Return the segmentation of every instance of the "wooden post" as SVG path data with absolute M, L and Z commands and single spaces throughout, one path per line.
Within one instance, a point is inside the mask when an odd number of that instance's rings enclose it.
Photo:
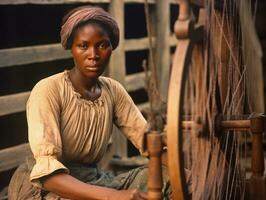
M 242 40 L 241 44 L 244 63 L 246 67 L 246 78 L 247 96 L 249 104 L 251 108 L 252 112 L 259 112 L 264 113 L 265 111 L 264 83 L 262 57 L 264 57 L 261 45 L 255 28 L 255 24 L 254 20 L 253 15 L 250 8 L 250 2 L 246 0 L 242 0 L 244 1 L 239 1 L 240 4 L 239 11 L 241 27 L 241 36 Z M 260 13 L 256 13 L 256 19 L 259 14 Z M 259 22 L 256 20 L 256 24 Z
M 120 31 L 120 38 L 119 45 L 116 50 L 113 51 L 109 65 L 108 71 L 108 75 L 113 78 L 120 82 L 124 87 L 125 85 L 125 77 L 126 73 L 125 62 L 124 39 L 124 1 L 122 0 L 111 0 L 109 8 L 109 11 L 111 14 L 115 19 L 118 24 Z M 115 155 L 122 157 L 127 157 L 127 140 L 115 126 L 113 133 L 114 137 L 113 141 L 114 151 Z
M 156 61 L 159 90 L 163 100 L 167 100 L 168 87 L 170 72 L 170 46 L 169 42 L 170 32 L 170 5 L 169 0 L 157 0 L 156 3 L 156 26 L 157 24 L 156 31 Z
M 126 72 L 125 63 L 125 59 L 124 42 L 125 44 L 124 35 L 124 4 L 123 0 L 111 0 L 110 6 L 109 7 L 109 11 L 111 14 L 115 19 L 119 27 L 120 32 L 120 36 L 119 45 L 113 52 L 110 61 L 108 70 L 109 76 L 117 80 L 123 85 L 125 86 L 125 78 Z
M 161 200 L 162 198 L 162 168 L 161 164 L 162 146 L 162 135 L 155 131 L 153 131 L 147 135 L 147 146 L 149 157 L 149 163 L 148 184 L 148 199 L 151 200 Z
M 251 162 L 252 170 L 252 174 L 249 183 L 249 195 L 250 199 L 255 200 L 265 200 L 266 198 L 266 179 L 264 175 L 264 171 L 265 169 L 264 165 L 263 144 L 263 133 L 265 130 L 264 125 L 265 127 L 265 116 L 256 116 L 251 118 L 251 122 L 252 142 L 252 164 Z

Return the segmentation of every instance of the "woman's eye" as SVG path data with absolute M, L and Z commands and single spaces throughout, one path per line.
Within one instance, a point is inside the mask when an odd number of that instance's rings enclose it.
M 100 43 L 98 47 L 100 49 L 104 49 L 108 47 L 108 44 L 105 42 L 101 43 Z
M 87 47 L 87 44 L 82 44 L 78 45 L 79 47 L 79 48 L 83 49 L 87 49 L 88 45 Z

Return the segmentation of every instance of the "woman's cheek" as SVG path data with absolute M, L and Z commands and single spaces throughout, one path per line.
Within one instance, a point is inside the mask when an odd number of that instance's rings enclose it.
M 110 57 L 112 53 L 112 52 L 111 48 L 109 51 L 108 50 L 106 54 L 108 55 L 105 55 Z

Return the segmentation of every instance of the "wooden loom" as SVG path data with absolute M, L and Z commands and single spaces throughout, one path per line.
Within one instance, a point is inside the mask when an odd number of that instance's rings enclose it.
M 220 104 L 225 107 L 221 110 L 217 109 L 204 110 L 196 106 L 192 108 L 183 108 L 187 101 L 198 102 L 200 97 L 204 94 L 195 90 L 199 89 L 198 85 L 204 85 L 204 81 L 199 78 L 194 86 L 187 83 L 193 73 L 202 76 L 201 70 L 206 66 L 202 54 L 202 43 L 206 26 L 205 21 L 208 14 L 202 8 L 199 13 L 197 24 L 191 14 L 191 9 L 189 0 L 179 0 L 179 16 L 175 24 L 174 30 L 178 41 L 174 57 L 168 93 L 167 130 L 168 166 L 173 196 L 173 200 L 196 199 L 210 199 L 203 196 L 194 196 L 188 193 L 185 169 L 184 137 L 190 134 L 194 134 L 198 140 L 201 140 L 201 145 L 210 145 L 209 140 L 215 140 L 216 144 L 220 144 L 220 140 L 225 134 L 228 135 L 227 140 L 232 141 L 236 134 L 243 136 L 247 131 L 251 131 L 252 143 L 252 174 L 250 179 L 244 185 L 248 187 L 242 191 L 236 190 L 234 195 L 229 196 L 225 195 L 222 199 L 236 199 L 241 196 L 241 199 L 266 199 L 266 180 L 264 174 L 263 135 L 265 128 L 266 117 L 260 114 L 244 115 L 243 110 L 239 109 L 232 114 L 225 112 L 226 107 L 226 100 L 223 96 L 226 92 L 226 88 L 222 87 L 219 92 Z M 150 158 L 149 167 L 148 194 L 149 199 L 162 199 L 161 189 L 162 189 L 161 163 L 162 145 L 162 134 L 154 130 L 147 135 L 147 146 Z M 192 96 L 196 93 L 194 101 L 187 97 L 188 90 L 195 87 Z M 232 152 L 231 158 L 236 158 L 236 147 L 232 147 L 228 150 Z M 190 69 L 195 57 L 197 60 L 197 69 Z M 222 154 L 223 158 L 227 161 L 227 156 L 225 151 L 219 149 L 218 152 Z M 226 54 L 226 48 L 222 47 L 220 51 L 221 54 Z M 214 133 L 214 136 L 205 135 L 204 131 Z M 236 184 L 236 182 L 227 181 L 227 185 Z M 211 102 L 210 97 L 202 103 Z M 215 111 L 214 115 L 208 114 L 208 111 Z M 248 195 L 239 195 L 238 192 L 244 192 Z M 194 113 L 203 115 L 191 115 L 196 110 L 201 110 Z M 225 76 L 225 71 L 222 70 L 222 75 Z M 225 162 L 230 166 L 232 162 Z M 238 80 L 242 81 L 242 75 Z M 207 71 L 209 77 L 211 72 Z M 216 93 L 214 98 L 218 98 Z M 197 161 L 203 164 L 205 162 Z M 225 55 L 223 59 L 227 59 Z M 216 82 L 220 82 L 217 78 Z M 212 164 L 209 160 L 208 164 Z

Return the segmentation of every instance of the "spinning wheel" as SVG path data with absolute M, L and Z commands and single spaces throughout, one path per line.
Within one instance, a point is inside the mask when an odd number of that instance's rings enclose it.
M 238 22 L 228 18 L 229 24 L 225 26 L 223 16 L 216 12 L 215 1 L 210 0 L 208 6 L 214 7 L 208 11 L 200 10 L 197 24 L 191 14 L 189 0 L 179 0 L 179 17 L 175 25 L 175 32 L 178 39 L 178 44 L 175 52 L 170 81 L 168 97 L 167 128 L 168 165 L 171 185 L 173 192 L 173 199 L 177 200 L 190 199 L 243 199 L 247 189 L 253 199 L 265 199 L 264 159 L 263 154 L 262 134 L 264 130 L 264 115 L 254 115 L 248 117 L 243 113 L 247 112 L 245 93 L 245 67 L 242 61 L 240 46 L 232 47 L 239 35 L 234 25 Z M 244 133 L 252 131 L 253 146 L 252 153 L 252 175 L 249 181 L 250 188 L 246 189 L 245 176 L 243 169 L 242 157 L 245 156 Z M 185 172 L 186 167 L 192 173 L 188 184 L 188 176 Z M 215 20 L 210 21 L 209 15 L 215 16 Z M 231 33 L 231 41 L 226 40 Z M 232 77 L 227 80 L 224 75 Z M 214 30 L 210 27 L 215 23 Z M 205 23 L 207 20 L 209 25 Z

